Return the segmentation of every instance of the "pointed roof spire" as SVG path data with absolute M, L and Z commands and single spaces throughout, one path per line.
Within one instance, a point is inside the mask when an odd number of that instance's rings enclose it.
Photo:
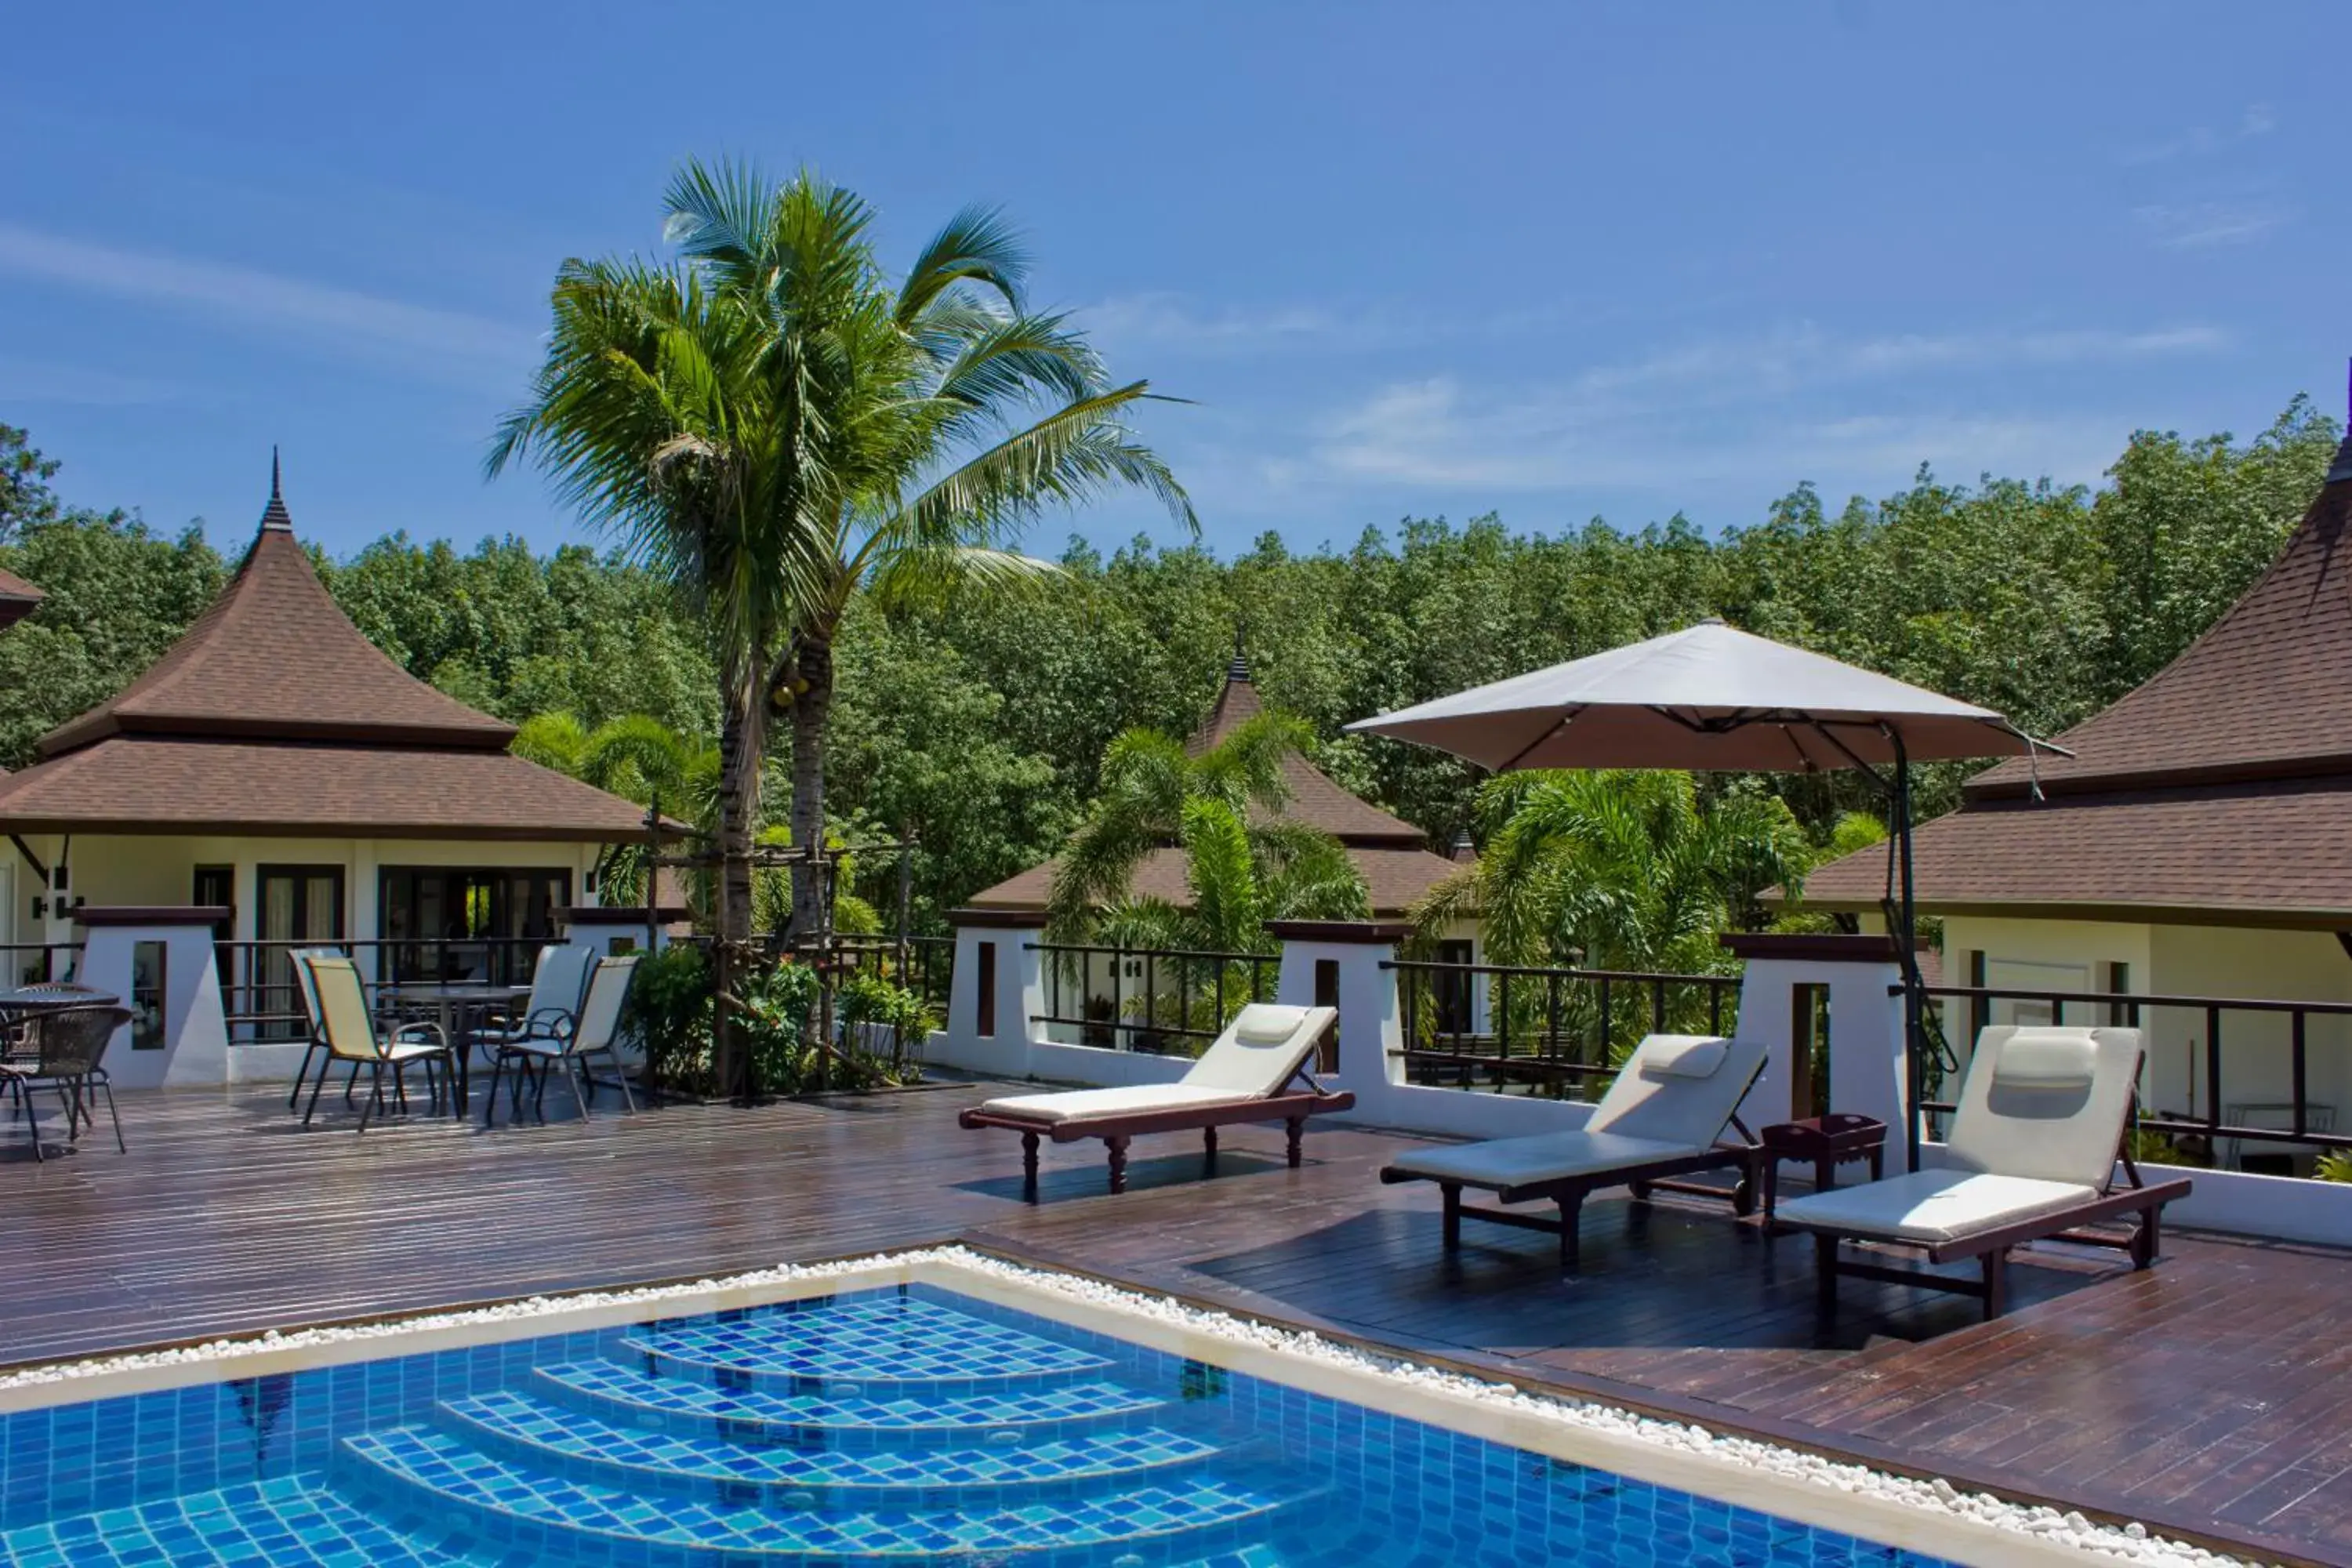
M 1228 682 L 1254 683 L 1245 653 L 1244 624 L 1236 617 L 1234 634 L 1234 655 L 1227 672 Z
M 271 485 L 269 498 L 261 521 L 261 528 L 265 530 L 280 530 L 290 532 L 292 529 L 290 515 L 282 500 L 278 447 L 273 443 Z
M 1475 847 L 1470 830 L 1465 826 L 1458 830 L 1452 842 L 1449 857 L 1456 864 L 1469 864 L 1476 859 Z

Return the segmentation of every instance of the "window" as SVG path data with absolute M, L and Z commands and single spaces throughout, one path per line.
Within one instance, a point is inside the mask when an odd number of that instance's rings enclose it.
M 305 1015 L 290 957 L 296 948 L 340 943 L 344 936 L 344 870 L 339 866 L 263 866 L 257 867 L 257 937 L 243 1011 L 255 1019 L 260 1038 L 298 1039 L 306 1033 Z
M 564 868 L 383 868 L 380 880 L 380 933 L 388 944 L 388 978 L 395 982 L 462 981 L 508 984 L 529 979 L 536 946 L 555 936 L 555 911 L 570 903 L 571 872 Z
M 135 942 L 132 946 L 132 973 L 130 1002 L 131 1020 L 131 1047 L 135 1050 L 160 1050 L 166 1045 L 166 942 L 150 940 Z

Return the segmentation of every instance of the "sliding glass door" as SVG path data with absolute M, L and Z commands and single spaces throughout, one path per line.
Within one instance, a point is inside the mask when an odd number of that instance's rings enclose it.
M 571 875 L 569 869 L 386 867 L 380 875 L 382 935 L 390 943 L 391 977 L 402 981 L 520 984 L 529 981 L 537 945 L 556 936 L 556 912 L 570 902 Z
M 308 1031 L 289 953 L 298 946 L 337 944 L 344 940 L 344 869 L 336 866 L 264 866 L 257 867 L 257 946 L 252 971 L 257 993 L 247 1005 L 255 1013 L 268 1016 L 257 1031 L 264 1038 L 299 1038 Z

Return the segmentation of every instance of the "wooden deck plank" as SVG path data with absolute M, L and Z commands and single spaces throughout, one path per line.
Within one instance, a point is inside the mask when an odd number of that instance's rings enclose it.
M 1472 1225 L 1456 1258 L 1442 1254 L 1433 1190 L 1379 1185 L 1376 1169 L 1413 1141 L 1369 1129 L 1314 1129 L 1303 1170 L 1284 1166 L 1280 1128 L 1231 1130 L 1213 1180 L 1189 1135 L 1139 1142 L 1126 1195 L 1108 1197 L 1098 1147 L 1047 1148 L 1039 1203 L 1023 1201 L 1016 1140 L 953 1127 L 954 1112 L 989 1091 L 961 1085 L 889 1097 L 740 1110 L 696 1105 L 494 1131 L 416 1118 L 358 1132 L 327 1117 L 304 1132 L 266 1090 L 124 1095 L 129 1155 L 102 1143 L 36 1167 L 13 1126 L 0 1122 L 0 1204 L 10 1243 L 0 1270 L 0 1364 L 565 1290 L 684 1278 L 954 1240 L 1545 1385 L 1951 1477 L 1958 1484 L 2055 1500 L 2252 1550 L 2352 1567 L 2352 1258 L 2323 1248 L 2177 1235 L 2153 1274 L 2055 1247 L 2021 1259 L 2012 1314 L 1981 1325 L 1969 1301 L 1850 1281 L 1834 1324 L 1814 1315 L 1811 1244 L 1734 1221 L 1724 1205 L 1669 1198 L 1647 1208 L 1607 1194 L 1587 1205 L 1582 1272 L 1562 1278 L 1550 1238 Z

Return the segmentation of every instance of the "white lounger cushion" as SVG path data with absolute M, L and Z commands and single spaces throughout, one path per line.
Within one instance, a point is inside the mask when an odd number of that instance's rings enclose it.
M 1777 1205 L 1777 1218 L 1791 1225 L 1846 1237 L 1895 1239 L 1932 1245 L 1942 1244 L 2090 1201 L 2100 1194 L 2090 1186 L 2026 1177 L 1947 1169 L 1912 1173 L 1799 1198 Z
M 1959 1168 L 2104 1189 L 2107 1188 L 2142 1056 L 2141 1032 L 2135 1028 L 2026 1027 L 1997 1026 L 1981 1031 L 1967 1073 L 1948 1143 L 1948 1163 Z
M 1240 1094 L 1181 1082 L 1081 1089 L 1005 1098 L 988 1101 L 981 1109 L 984 1112 L 1051 1124 L 1099 1116 L 1128 1115 L 1223 1104 L 1244 1104 L 1265 1096 Z
M 1333 1009 L 1254 1004 L 1244 1006 L 1223 1032 L 1192 1065 L 1181 1080 L 1186 1087 L 1215 1089 L 1234 1097 L 1261 1098 L 1279 1092 L 1291 1079 L 1336 1015 Z
M 982 1111 L 1050 1124 L 1079 1120 L 1224 1104 L 1242 1104 L 1276 1096 L 1286 1087 L 1338 1016 L 1334 1008 L 1251 1004 L 1244 1008 L 1179 1082 L 1038 1093 L 988 1101 Z
M 1446 1183 L 1454 1183 L 1485 1190 L 1499 1190 L 1648 1164 L 1694 1152 L 1690 1146 L 1612 1133 L 1578 1130 L 1422 1149 L 1391 1162 L 1391 1170 Z
M 1762 1044 L 1709 1037 L 1654 1035 L 1643 1038 L 1595 1108 L 1585 1131 L 1615 1133 L 1695 1150 L 1716 1143 L 1761 1068 L 1766 1052 Z

